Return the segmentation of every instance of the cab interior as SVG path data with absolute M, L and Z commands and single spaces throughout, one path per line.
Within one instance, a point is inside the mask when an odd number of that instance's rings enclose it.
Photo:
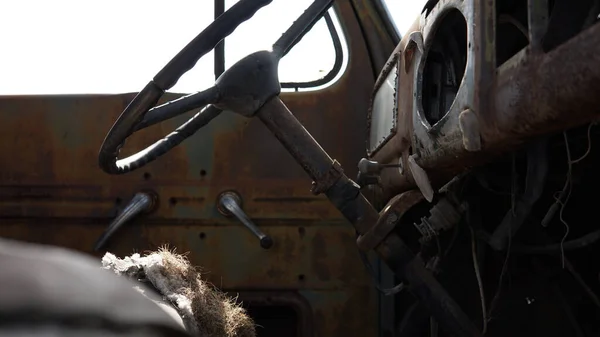
M 266 101 L 244 116 L 249 100 L 219 102 L 222 112 L 160 157 L 127 170 L 110 172 L 98 158 L 119 118 L 150 79 L 199 33 L 245 0 L 106 1 L 95 3 L 60 0 L 5 3 L 2 41 L 7 51 L 0 58 L 0 237 L 64 247 L 100 258 L 107 250 L 121 257 L 166 246 L 185 253 L 211 283 L 240 300 L 257 325 L 257 336 L 596 336 L 600 331 L 600 267 L 595 259 L 600 247 L 594 218 L 596 117 L 600 113 L 596 91 L 600 86 L 600 29 L 596 24 L 600 11 L 599 1 L 528 0 L 494 1 L 473 0 L 405 1 L 365 0 L 271 0 L 217 44 L 160 97 L 157 106 L 222 84 L 235 91 L 252 81 L 225 75 L 251 53 L 270 48 L 307 9 L 323 7 L 278 63 L 279 99 L 302 128 L 274 130 L 265 117 L 253 118 Z M 119 158 L 131 155 L 169 135 L 203 110 L 196 108 L 128 134 L 126 145 L 119 144 Z M 331 176 L 312 177 L 309 170 L 323 152 L 332 160 Z M 331 192 L 342 181 L 353 190 L 340 197 Z M 107 236 L 107 226 L 119 220 L 119 226 Z M 315 143 L 301 143 L 311 136 Z

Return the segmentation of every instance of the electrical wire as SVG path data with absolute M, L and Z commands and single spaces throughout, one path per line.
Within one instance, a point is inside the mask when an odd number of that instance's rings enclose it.
M 472 256 L 475 273 L 479 289 L 481 304 L 483 323 L 482 331 L 482 335 L 486 334 L 488 321 L 487 314 L 485 295 L 483 285 L 483 283 L 480 271 L 479 262 L 477 256 L 477 252 L 476 239 L 474 231 L 471 227 L 469 227 L 471 234 L 471 238 Z
M 506 253 L 502 269 L 500 275 L 496 292 L 494 296 L 490 305 L 489 311 L 487 314 L 488 323 L 493 318 L 492 314 L 495 307 L 500 296 L 504 276 L 507 270 L 512 246 L 512 226 L 508 226 L 508 241 Z M 512 160 L 511 183 L 511 210 L 515 215 L 516 188 L 517 184 L 516 157 L 513 153 Z
M 551 219 L 557 208 L 559 208 L 559 218 L 561 222 L 565 227 L 565 232 L 559 245 L 560 246 L 562 265 L 565 269 L 565 243 L 570 231 L 570 227 L 564 218 L 564 212 L 572 193 L 572 174 L 573 164 L 579 163 L 591 153 L 591 129 L 597 122 L 589 124 L 587 131 L 588 147 L 585 153 L 580 157 L 574 160 L 572 158 L 567 133 L 563 131 L 567 160 L 567 176 L 563 188 L 558 196 L 554 196 L 555 202 L 550 208 L 542 221 L 542 225 L 547 225 Z M 512 245 L 512 233 L 510 233 L 511 228 L 509 227 L 508 243 L 504 262 L 500 276 L 496 292 L 490 304 L 489 310 L 487 313 L 487 319 L 484 314 L 484 320 L 487 322 L 491 321 L 493 312 L 501 291 L 504 276 L 506 272 L 511 251 Z M 514 215 L 515 209 L 516 181 L 516 174 L 515 157 L 513 156 L 512 178 L 511 191 L 511 209 Z M 480 287 L 480 295 L 482 299 L 482 309 L 485 305 L 484 296 L 480 273 L 476 259 L 475 244 L 473 241 L 472 246 L 476 277 Z M 472 239 L 475 240 L 475 234 L 471 228 Z M 573 243 L 574 248 L 575 243 L 579 243 L 579 239 Z M 484 325 L 484 332 L 488 326 Z
M 596 230 L 585 235 L 579 238 L 566 241 L 562 244 L 564 251 L 580 249 L 588 246 L 597 242 L 600 238 L 600 230 Z M 556 251 L 560 251 L 561 247 L 560 241 L 559 243 L 537 246 L 533 246 L 519 245 L 515 246 L 512 250 L 517 253 L 524 254 L 551 254 Z M 480 233 L 481 239 L 488 241 L 483 234 L 484 233 Z
M 571 150 L 569 144 L 569 140 L 566 130 L 563 134 L 565 145 L 565 150 L 567 157 L 567 177 L 562 190 L 558 196 L 554 195 L 555 202 L 548 210 L 542 221 L 542 226 L 546 227 L 549 223 L 558 207 L 559 210 L 559 219 L 566 229 L 565 234 L 558 245 L 560 250 L 562 265 L 565 269 L 565 249 L 574 249 L 583 247 L 596 241 L 600 238 L 600 232 L 594 232 L 572 241 L 566 242 L 570 229 L 569 225 L 564 218 L 563 213 L 570 199 L 573 188 L 573 164 L 577 164 L 586 158 L 592 152 L 592 140 L 591 133 L 592 127 L 598 123 L 593 122 L 588 125 L 587 132 L 587 149 L 583 155 L 576 159 L 571 159 Z M 540 247 L 523 247 L 519 249 L 527 253 L 546 252 L 554 250 L 555 245 L 548 245 Z
M 592 122 L 594 123 L 590 123 L 587 129 L 587 142 L 588 144 L 586 152 L 581 156 L 577 159 L 571 161 L 571 164 L 574 164 L 578 163 L 584 159 L 590 154 L 592 146 L 591 135 L 591 130 L 594 125 L 596 125 L 596 122 Z
M 515 18 L 510 15 L 506 14 L 501 14 L 499 17 L 499 23 L 506 23 L 511 24 L 516 28 L 529 40 L 529 38 L 528 29 Z
M 573 163 L 571 159 L 571 155 L 569 143 L 568 138 L 566 131 L 562 133 L 564 138 L 568 167 L 567 174 L 567 178 L 561 194 L 562 195 L 567 191 L 564 201 L 560 198 L 556 198 L 556 202 L 560 204 L 559 218 L 565 227 L 565 233 L 560 243 L 561 247 L 561 260 L 563 269 L 565 268 L 565 264 L 564 243 L 570 231 L 570 227 L 564 219 L 563 214 L 565 208 L 571 196 L 572 192 L 572 167 Z

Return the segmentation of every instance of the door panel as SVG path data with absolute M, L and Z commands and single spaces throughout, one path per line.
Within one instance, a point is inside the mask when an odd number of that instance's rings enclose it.
M 167 243 L 181 252 L 190 251 L 189 259 L 208 272 L 207 278 L 218 286 L 231 291 L 291 289 L 301 294 L 309 303 L 313 311 L 312 321 L 319 335 L 374 335 L 376 331 L 376 296 L 357 253 L 354 232 L 324 196 L 315 196 L 310 193 L 310 179 L 258 119 L 248 119 L 226 111 L 203 129 L 167 154 L 137 171 L 119 176 L 109 176 L 98 169 L 97 154 L 106 131 L 135 94 L 116 95 L 81 95 L 0 97 L 0 230 L 0 236 L 62 246 L 92 254 L 93 243 L 123 205 L 137 192 L 150 189 L 158 195 L 158 209 L 129 223 L 110 240 L 108 249 L 119 256 L 154 248 Z M 374 78 L 368 51 L 350 2 L 340 1 L 335 7 L 347 41 L 349 61 L 344 74 L 334 85 L 318 91 L 284 93 L 280 96 L 290 109 L 327 151 L 342 164 L 350 177 L 356 176 L 356 166 L 364 151 L 366 114 Z M 236 190 L 243 197 L 243 208 L 258 226 L 273 237 L 275 244 L 271 250 L 263 250 L 254 236 L 236 220 L 223 217 L 214 206 L 218 195 L 225 190 Z M 191 115 L 187 114 L 144 130 L 127 142 L 123 153 L 141 149 L 173 130 Z M 171 100 L 176 95 L 168 94 L 164 99 Z

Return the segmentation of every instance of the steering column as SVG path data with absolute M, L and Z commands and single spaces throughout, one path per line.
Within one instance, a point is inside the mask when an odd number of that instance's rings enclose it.
M 266 0 L 241 0 L 209 26 L 176 56 L 132 101 L 107 134 L 99 154 L 100 167 L 109 174 L 121 174 L 137 169 L 165 153 L 205 125 L 223 110 L 231 111 L 247 117 L 257 116 L 285 147 L 313 180 L 313 194 L 324 193 L 327 197 L 359 233 L 360 248 L 364 250 L 374 249 L 382 260 L 408 285 L 408 289 L 430 309 L 433 315 L 448 332 L 458 336 L 482 336 L 471 321 L 421 261 L 392 230 L 398 218 L 394 212 L 385 212 L 383 218 L 360 192 L 360 187 L 345 175 L 339 163 L 330 157 L 295 117 L 279 98 L 280 88 L 277 71 L 279 61 L 326 12 L 332 4 L 333 0 L 316 0 L 274 45 L 272 51 L 260 51 L 245 57 L 220 76 L 214 87 L 198 93 L 192 94 L 151 109 L 166 90 L 174 85 L 181 75 L 191 68 L 201 56 L 205 54 L 260 8 L 272 1 Z M 208 106 L 171 134 L 142 151 L 125 159 L 117 160 L 118 153 L 125 140 L 135 131 L 207 104 Z

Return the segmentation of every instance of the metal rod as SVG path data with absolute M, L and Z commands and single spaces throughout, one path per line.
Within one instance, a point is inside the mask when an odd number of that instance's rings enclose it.
M 273 52 L 280 58 L 284 57 L 295 44 L 299 42 L 302 38 L 314 25 L 333 4 L 333 0 L 315 0 L 285 32 L 273 45 Z
M 199 108 L 204 107 L 210 103 L 217 101 L 219 96 L 219 90 L 214 86 L 208 89 L 181 97 L 150 109 L 146 114 L 141 122 L 134 127 L 135 132 L 161 122 L 170 119 L 187 112 Z
M 549 11 L 548 0 L 528 0 L 528 37 L 531 48 L 537 51 L 541 50 L 543 37 L 546 32 L 548 23 L 548 15 Z
M 207 27 L 180 51 L 154 78 L 154 82 L 164 91 L 172 88 L 183 74 L 194 67 L 199 59 L 214 48 L 218 43 L 233 32 L 239 25 L 252 17 L 258 10 L 272 2 L 272 0 L 240 0 L 227 11 L 220 16 Z
M 153 202 L 153 198 L 147 193 L 137 193 L 122 211 L 106 229 L 97 241 L 94 247 L 94 251 L 98 251 L 102 249 L 115 232 L 122 227 L 126 223 L 140 214 L 148 211 L 152 208 Z
M 376 248 L 378 255 L 408 286 L 409 290 L 427 306 L 438 321 L 442 325 L 450 332 L 458 336 L 482 336 L 472 322 L 425 266 L 414 254 L 398 235 L 392 232 Z M 327 179 L 334 162 L 282 102 L 277 95 L 262 106 L 257 115 L 266 126 L 292 155 L 305 171 L 314 179 Z M 379 220 L 379 214 L 360 192 L 360 187 L 342 173 L 340 177 L 325 193 L 328 198 L 334 205 L 353 226 L 359 234 L 364 234 Z
M 322 148 L 310 134 L 281 101 L 279 97 L 275 97 L 265 104 L 259 111 L 257 115 L 308 174 L 314 181 L 327 175 L 331 167 L 333 160 Z
M 238 195 L 233 192 L 224 192 L 219 199 L 220 211 L 226 215 L 232 215 L 234 216 L 259 239 L 260 244 L 262 248 L 267 249 L 271 248 L 273 244 L 272 238 L 261 231 L 253 222 L 242 209 L 240 205 L 241 203 L 241 199 Z
M 215 81 L 225 70 L 225 39 L 222 39 L 216 46 L 214 50 L 214 65 Z M 225 0 L 215 0 L 214 7 L 214 18 L 215 20 L 225 12 Z
M 600 25 L 593 25 L 547 54 L 536 54 L 527 48 L 517 54 L 498 69 L 495 81 L 489 92 L 479 92 L 482 97 L 491 97 L 492 101 L 489 110 L 479 115 L 482 142 L 486 146 L 478 153 L 468 153 L 463 147 L 460 137 L 445 143 L 446 151 L 438 151 L 432 148 L 420 152 L 427 154 L 417 158 L 417 163 L 426 171 L 436 172 L 436 176 L 430 176 L 438 185 L 445 182 L 435 177 L 452 177 L 470 167 L 483 164 L 496 158 L 496 154 L 514 151 L 527 142 L 543 135 L 548 135 L 591 122 L 600 117 L 600 101 L 594 90 L 600 86 Z M 415 188 L 415 183 L 410 179 L 399 179 L 394 188 L 394 193 L 400 193 Z

